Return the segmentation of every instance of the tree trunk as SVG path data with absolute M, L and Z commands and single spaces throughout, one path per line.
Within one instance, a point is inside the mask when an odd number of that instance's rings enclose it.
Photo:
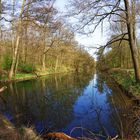
M 45 54 L 43 54 L 42 57 L 42 70 L 45 71 L 46 67 L 46 62 L 45 64 L 46 58 Z
M 123 56 L 121 55 L 123 55 L 122 51 L 122 47 L 121 45 L 120 54 L 120 68 L 123 68 Z
M 21 36 L 18 36 L 16 41 L 16 45 L 13 57 L 12 62 L 11 68 L 9 74 L 9 80 L 11 80 L 14 72 L 17 60 L 18 52 L 19 45 L 20 37 Z
M 46 50 L 46 43 L 45 39 L 46 35 L 46 31 L 44 31 L 43 40 L 43 48 L 42 61 L 42 70 L 45 71 L 46 67 L 46 52 L 45 54 Z
M 24 48 L 24 60 L 23 60 L 26 64 L 27 60 L 27 56 L 28 52 L 27 54 L 28 50 L 28 40 L 29 42 L 28 37 L 28 25 L 29 27 L 28 21 L 25 26 L 25 36 L 26 40 L 24 46 L 23 50 Z M 26 14 L 27 18 L 26 16 L 27 22 L 29 19 L 29 12 L 30 4 L 28 4 Z
M 14 74 L 16 77 L 17 70 L 18 70 L 19 58 L 19 52 L 18 54 L 15 66 Z
M 9 79 L 10 80 L 11 80 L 13 76 L 15 69 L 17 60 L 19 45 L 21 33 L 21 30 L 22 26 L 21 28 L 22 20 L 22 16 L 24 9 L 24 5 L 25 7 L 26 0 L 23 0 L 22 5 L 21 12 L 20 13 L 19 20 L 17 24 L 18 24 L 17 31 L 16 42 L 15 46 L 16 45 L 14 49 L 13 60 L 12 58 L 12 63 L 9 73 L 9 77 L 8 75 Z
M 57 70 L 59 58 L 58 54 L 56 58 L 55 69 L 55 73 Z
M 136 21 L 135 16 L 135 2 L 132 3 L 132 12 L 130 8 L 131 8 L 129 2 L 129 0 L 124 0 L 126 13 L 127 26 L 129 41 L 130 48 L 132 56 L 132 58 L 134 69 L 136 82 L 140 82 L 140 73 L 139 69 L 138 54 L 138 49 L 136 44 L 136 40 L 135 27 L 135 19 Z
M 0 0 L 0 15 L 2 12 L 2 0 Z

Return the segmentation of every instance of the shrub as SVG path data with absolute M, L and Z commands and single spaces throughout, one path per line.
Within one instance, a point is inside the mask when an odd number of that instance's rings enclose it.
M 19 68 L 20 66 L 20 71 L 26 73 L 31 73 L 35 71 L 36 70 L 34 65 L 30 63 L 24 63 L 20 64 Z
M 2 66 L 3 70 L 8 70 L 6 71 L 10 70 L 12 62 L 12 57 L 10 55 L 6 54 L 7 55 L 4 55 Z

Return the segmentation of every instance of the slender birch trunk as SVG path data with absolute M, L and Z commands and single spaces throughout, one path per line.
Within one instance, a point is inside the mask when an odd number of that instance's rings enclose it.
M 12 60 L 12 63 L 9 74 L 9 80 L 11 80 L 13 76 L 16 66 L 17 60 L 18 56 L 17 58 L 18 54 L 19 46 L 21 35 L 21 31 L 22 25 L 21 27 L 22 23 L 22 16 L 24 9 L 26 1 L 27 0 L 23 0 L 22 5 L 22 6 L 19 18 L 17 25 L 19 25 L 17 27 L 17 31 L 16 40 L 15 47 Z

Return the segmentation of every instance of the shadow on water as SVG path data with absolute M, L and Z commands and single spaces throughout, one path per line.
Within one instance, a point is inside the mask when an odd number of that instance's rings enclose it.
M 62 131 L 73 136 L 77 137 L 81 136 L 94 137 L 98 136 L 101 138 L 105 139 L 110 136 L 114 137 L 118 135 L 119 137 L 123 138 L 130 135 L 130 125 L 128 122 L 130 118 L 128 118 L 128 111 L 132 105 L 132 101 L 127 97 L 122 92 L 114 83 L 108 76 L 100 74 L 94 74 L 78 75 L 74 74 L 64 75 L 52 75 L 45 78 L 38 79 L 19 82 L 9 83 L 8 88 L 2 96 L 5 101 L 6 102 L 0 101 L 0 111 L 12 122 L 18 127 L 23 126 L 33 126 L 38 133 L 42 133 L 46 131 Z

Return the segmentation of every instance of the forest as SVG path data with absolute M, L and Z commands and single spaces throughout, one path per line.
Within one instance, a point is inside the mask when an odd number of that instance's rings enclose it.
M 51 139 L 64 140 L 140 140 L 140 25 L 140 0 L 61 0 L 0 0 L 0 139 L 5 140 L 11 139 L 12 140 L 47 140 Z M 83 40 L 88 41 L 89 35 L 92 41 L 91 45 L 83 44 Z M 81 37 L 79 41 L 76 36 Z M 105 39 L 104 43 L 100 42 Z
M 1 2 L 0 27 L 0 69 L 1 79 L 10 80 L 22 77 L 27 75 L 24 75 L 28 73 L 39 75 L 44 75 L 48 73 L 55 73 L 71 71 L 88 71 L 90 67 L 94 67 L 94 60 L 83 48 L 79 43 L 75 40 L 74 33 L 60 16 L 57 10 L 54 6 L 54 1 L 45 1 L 47 0 L 42 1 L 38 0 L 39 1 L 26 1 L 20 2 L 16 1 L 5 1 Z M 33 76 L 28 74 L 27 76 Z

